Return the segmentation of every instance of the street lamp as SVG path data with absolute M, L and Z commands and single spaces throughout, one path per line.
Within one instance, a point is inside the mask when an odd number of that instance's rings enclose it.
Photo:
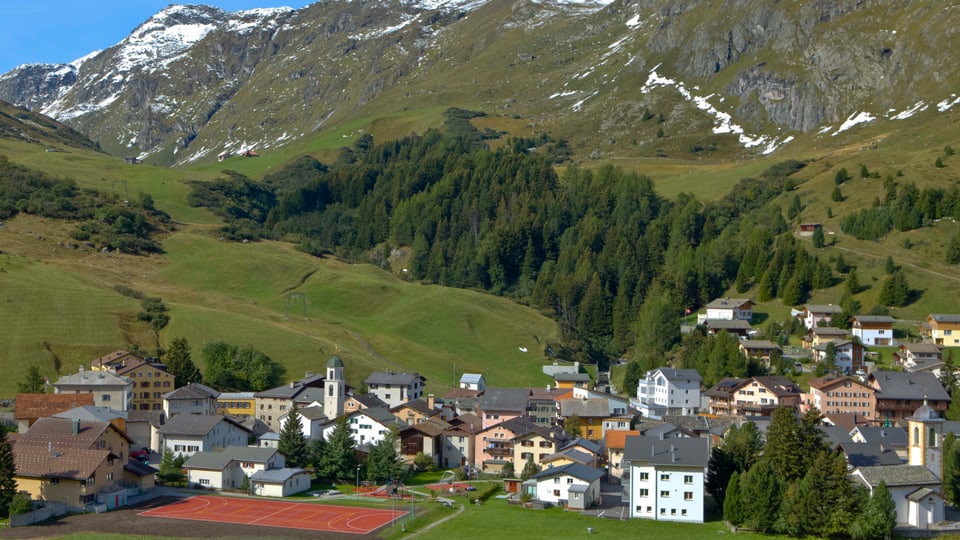
M 356 491 L 359 497 L 360 492 L 359 487 L 359 479 L 360 471 L 361 467 L 358 465 L 356 469 L 356 483 L 357 487 Z

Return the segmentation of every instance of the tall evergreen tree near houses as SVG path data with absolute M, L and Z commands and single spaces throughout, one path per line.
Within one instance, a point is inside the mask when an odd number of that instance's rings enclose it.
M 881 480 L 880 484 L 876 487 L 864 506 L 862 512 L 858 515 L 851 528 L 850 532 L 853 540 L 886 540 L 892 537 L 897 518 L 896 507 L 891 494 L 885 482 Z
M 356 450 L 356 444 L 353 438 L 348 422 L 348 417 L 345 415 L 338 418 L 335 425 L 328 438 L 322 455 L 319 460 L 317 472 L 320 477 L 346 481 L 354 477 L 357 463 Z
M 734 472 L 731 476 L 728 484 L 725 490 L 725 496 L 723 504 L 723 514 L 725 520 L 736 526 L 744 524 L 745 514 L 741 498 L 741 492 L 740 473 Z
M 960 449 L 958 446 L 956 437 L 953 432 L 948 432 L 944 437 L 941 450 L 943 467 L 943 495 L 948 504 L 956 505 L 960 499 Z
M 385 437 L 372 446 L 365 463 L 367 479 L 374 482 L 382 482 L 400 479 L 403 473 L 404 465 L 397 451 L 397 433 L 391 430 Z
M 175 377 L 175 387 L 179 388 L 190 383 L 202 383 L 202 376 L 200 371 L 192 360 L 190 346 L 186 338 L 182 337 L 173 338 L 164 358 L 167 371 Z
M 909 301 L 910 289 L 905 275 L 903 271 L 898 269 L 894 271 L 884 283 L 879 293 L 878 302 L 884 306 L 899 307 L 907 305 Z
M 32 364 L 28 367 L 24 382 L 18 384 L 18 389 L 20 393 L 26 393 L 37 394 L 46 392 L 46 380 L 41 374 L 39 368 L 36 364 Z
M 533 476 L 540 472 L 540 467 L 534 462 L 532 457 L 528 457 L 523 469 L 521 473 L 521 480 L 527 480 Z
M 14 498 L 17 493 L 17 483 L 15 477 L 15 464 L 12 449 L 5 429 L 0 429 L 0 517 L 5 517 L 9 515 L 9 507 Z
M 287 467 L 301 467 L 306 466 L 309 462 L 309 450 L 306 439 L 303 433 L 303 427 L 301 417 L 298 406 L 295 402 L 286 417 L 283 424 L 279 435 L 278 450 L 285 458 Z
M 742 477 L 740 488 L 740 496 L 747 526 L 763 533 L 767 533 L 773 530 L 780 509 L 782 487 L 775 470 L 769 461 L 761 459 L 751 467 L 749 471 Z

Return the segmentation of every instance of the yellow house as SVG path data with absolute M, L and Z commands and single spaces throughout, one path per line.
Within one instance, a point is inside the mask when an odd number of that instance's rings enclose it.
M 123 377 L 127 377 L 133 381 L 134 385 L 132 401 L 132 410 L 163 410 L 163 395 L 175 389 L 175 376 L 166 371 L 164 364 L 148 363 L 141 359 L 134 358 L 128 360 L 121 366 L 116 368 L 116 375 Z
M 423 422 L 439 413 L 434 407 L 434 398 L 431 393 L 426 400 L 422 399 L 417 399 L 400 404 L 390 409 L 391 414 L 401 423 L 407 425 L 415 425 Z
M 535 464 L 540 465 L 545 458 L 557 452 L 564 441 L 564 433 L 558 428 L 551 429 L 538 426 L 533 430 L 515 437 L 513 441 L 513 452 L 512 459 L 518 475 L 527 461 L 532 458 Z
M 921 334 L 925 337 L 929 338 L 936 344 L 951 347 L 956 347 L 960 346 L 960 314 L 930 314 L 921 326 Z
M 245 419 L 254 418 L 256 413 L 256 401 L 255 392 L 230 392 L 228 393 L 220 393 L 217 398 L 216 407 L 216 414 L 227 415 Z

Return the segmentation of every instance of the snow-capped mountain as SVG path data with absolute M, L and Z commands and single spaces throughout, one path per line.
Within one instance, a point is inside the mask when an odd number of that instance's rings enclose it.
M 64 65 L 23 65 L 0 77 L 0 98 L 69 123 L 110 152 L 168 164 L 211 158 L 220 151 L 273 147 L 347 120 L 397 114 L 421 108 L 458 106 L 507 115 L 566 138 L 585 153 L 651 152 L 657 126 L 697 147 L 728 136 L 750 152 L 771 152 L 801 133 L 830 136 L 864 122 L 900 119 L 956 103 L 957 72 L 947 54 L 958 41 L 953 9 L 933 1 L 893 3 L 882 0 L 841 0 L 814 3 L 735 0 L 719 3 L 702 0 L 390 0 L 383 2 L 328 0 L 299 9 L 260 9 L 229 13 L 214 7 L 171 5 L 150 18 L 117 45 Z M 644 122 L 653 111 L 660 121 Z

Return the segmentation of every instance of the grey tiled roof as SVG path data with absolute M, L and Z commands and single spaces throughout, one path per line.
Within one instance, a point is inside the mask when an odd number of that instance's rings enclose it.
M 654 437 L 636 436 L 626 437 L 623 460 L 640 463 L 647 463 L 659 465 L 706 467 L 709 455 L 709 440 L 705 438 L 675 438 L 662 440 Z
M 221 421 L 230 423 L 246 431 L 250 431 L 248 429 L 228 417 L 216 415 L 177 414 L 168 420 L 159 430 L 160 433 L 166 435 L 178 435 L 201 436 L 206 435 Z
M 217 398 L 220 395 L 218 391 L 205 385 L 198 383 L 189 383 L 189 384 L 174 390 L 162 396 L 166 400 L 175 400 L 180 399 L 184 400 L 205 399 Z
M 941 483 L 934 473 L 925 467 L 917 465 L 902 465 L 858 467 L 854 472 L 858 472 L 872 487 L 876 487 L 881 481 L 885 481 L 888 487 L 901 486 L 937 486 Z
M 406 386 L 419 379 L 427 380 L 418 373 L 373 372 L 363 381 L 368 385 L 374 384 L 383 385 L 390 385 L 394 386 L 399 385 Z
M 558 467 L 545 469 L 530 478 L 539 480 L 544 478 L 548 478 L 560 475 L 568 475 L 585 481 L 589 483 L 599 479 L 604 476 L 605 472 L 578 463 L 574 463 Z
M 611 415 L 608 402 L 606 398 L 579 399 L 574 399 L 560 400 L 560 414 L 564 417 L 569 417 L 575 415 L 581 418 L 605 418 Z
M 56 418 L 75 419 L 96 422 L 108 422 L 120 418 L 127 419 L 127 413 L 118 411 L 105 407 L 98 407 L 91 405 L 79 406 L 52 416 Z
M 525 412 L 527 407 L 530 395 L 529 389 L 523 388 L 487 388 L 485 392 L 480 396 L 480 409 L 484 411 L 502 411 Z
M 197 452 L 184 463 L 185 468 L 221 470 L 232 461 L 237 461 L 265 463 L 278 453 L 277 449 L 240 446 L 229 446 L 220 451 L 209 451 Z
M 351 396 L 355 400 L 367 408 L 375 407 L 388 408 L 389 405 L 373 393 L 368 393 Z
M 285 482 L 296 475 L 304 473 L 306 469 L 300 468 L 277 468 L 273 469 L 261 470 L 252 474 L 249 479 L 269 483 L 281 483 Z
M 949 401 L 950 397 L 934 374 L 927 372 L 918 372 L 914 373 L 886 371 L 874 371 L 869 376 L 869 381 L 879 386 L 878 399 L 900 399 L 917 400 L 925 398 L 938 401 Z
M 939 323 L 947 322 L 950 323 L 960 323 L 960 314 L 932 314 L 928 317 Z
M 881 444 L 861 443 L 851 443 L 842 443 L 839 447 L 844 453 L 850 466 L 855 467 L 882 466 L 889 466 L 902 464 L 900 457 L 889 447 Z

